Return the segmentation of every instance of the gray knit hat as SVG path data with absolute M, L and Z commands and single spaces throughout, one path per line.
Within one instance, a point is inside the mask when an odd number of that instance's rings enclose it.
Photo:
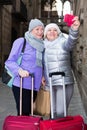
M 53 23 L 49 23 L 51 24 L 46 25 L 44 32 L 44 39 L 46 37 L 47 31 L 53 27 L 54 28 L 57 30 L 58 34 L 62 33 L 61 32 L 57 24 Z
M 29 24 L 29 28 L 28 29 L 30 33 L 34 28 L 38 26 L 42 26 L 44 29 L 44 24 L 38 19 L 32 19 Z

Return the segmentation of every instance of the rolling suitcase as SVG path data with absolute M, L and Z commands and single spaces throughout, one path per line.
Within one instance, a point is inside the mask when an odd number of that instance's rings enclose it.
M 65 73 L 63 72 L 53 72 L 55 73 L 51 73 L 49 74 L 50 82 L 50 90 L 51 104 L 51 119 L 40 121 L 40 130 L 85 130 L 84 120 L 83 120 L 82 116 L 79 115 L 75 116 L 66 116 L 66 99 L 65 86 L 64 79 Z M 54 118 L 53 108 L 52 95 L 52 80 L 51 82 L 52 78 L 53 75 L 61 75 L 63 79 L 63 88 L 64 102 L 64 116 L 63 118 L 55 119 Z
M 41 120 L 43 119 L 39 116 L 34 116 L 33 113 L 33 94 L 34 80 L 34 74 L 30 74 L 30 75 L 32 79 L 32 84 L 31 99 L 31 116 L 22 116 L 22 78 L 21 78 L 20 93 L 20 115 L 18 116 L 13 116 L 11 115 L 7 116 L 5 120 L 4 119 L 3 130 L 38 130 L 39 128 L 39 124 L 40 120 Z

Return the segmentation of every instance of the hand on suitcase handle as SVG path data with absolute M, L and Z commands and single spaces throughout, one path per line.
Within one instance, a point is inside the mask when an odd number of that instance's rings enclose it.
M 54 75 L 60 75 L 65 76 L 65 72 L 51 72 L 53 73 L 49 73 L 49 77 L 52 77 Z
M 23 78 L 24 77 L 30 77 L 28 76 L 34 77 L 34 73 L 29 73 L 28 71 L 21 68 L 18 70 L 19 76 Z

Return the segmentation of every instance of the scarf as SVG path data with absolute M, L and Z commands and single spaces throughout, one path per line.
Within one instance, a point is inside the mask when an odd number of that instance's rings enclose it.
M 42 66 L 42 53 L 44 49 L 43 40 L 42 39 L 38 39 L 35 37 L 30 33 L 29 32 L 28 30 L 25 34 L 25 38 L 32 47 L 36 49 L 36 62 L 37 66 L 43 67 Z

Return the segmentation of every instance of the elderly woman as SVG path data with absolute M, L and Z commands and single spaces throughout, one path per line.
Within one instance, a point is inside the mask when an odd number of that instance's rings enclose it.
M 65 72 L 65 78 L 66 94 L 66 98 L 67 114 L 68 112 L 68 107 L 73 93 L 74 85 L 74 80 L 71 67 L 70 58 L 70 52 L 73 48 L 75 45 L 78 38 L 78 31 L 80 24 L 80 23 L 77 16 L 75 16 L 73 20 L 74 21 L 69 30 L 69 34 L 68 38 L 65 38 L 63 34 L 60 30 L 57 24 L 53 23 L 48 24 L 45 28 L 44 35 L 45 40 L 44 41 L 45 50 L 44 55 L 44 75 L 46 83 L 45 85 L 47 90 L 49 90 L 49 73 L 54 72 L 62 71 Z M 61 76 L 53 76 L 52 81 L 52 90 L 53 96 L 52 94 L 53 100 L 53 109 L 54 117 L 63 117 L 64 115 L 64 109 L 63 105 L 64 105 L 63 97 L 63 93 L 62 78 Z
M 27 32 L 25 32 L 26 45 L 25 48 L 22 60 L 21 65 L 18 65 L 16 62 L 18 58 L 19 57 L 23 46 L 24 40 L 24 38 L 22 37 L 15 40 L 12 47 L 11 52 L 8 58 L 5 63 L 6 65 L 11 71 L 14 75 L 15 77 L 13 83 L 12 89 L 16 103 L 17 110 L 18 116 L 19 114 L 19 105 L 20 87 L 20 77 L 23 77 L 23 96 L 22 103 L 23 101 L 22 115 L 27 115 L 31 114 L 31 87 L 32 89 L 31 81 L 31 77 L 29 75 L 30 73 L 34 73 L 35 80 L 34 89 L 34 102 L 38 91 L 40 87 L 42 76 L 42 55 L 44 48 L 43 44 L 43 40 L 44 26 L 42 22 L 38 19 L 32 19 L 29 24 L 29 27 Z

